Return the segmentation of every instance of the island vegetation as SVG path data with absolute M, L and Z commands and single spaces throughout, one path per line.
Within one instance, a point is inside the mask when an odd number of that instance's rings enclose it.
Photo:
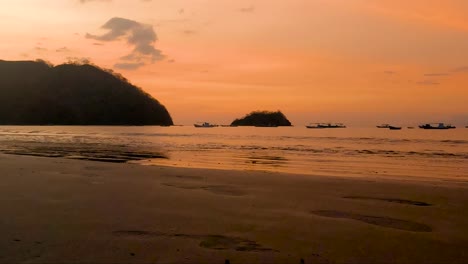
M 80 63 L 72 62 L 56 66 L 41 60 L 35 61 L 0 61 L 0 124 L 23 125 L 172 125 L 173 121 L 166 108 L 146 92 L 130 83 L 122 76 L 113 72 L 88 63 Z
M 249 126 L 268 127 L 287 126 L 291 126 L 291 123 L 281 111 L 275 111 L 277 112 L 269 111 L 253 111 L 242 118 L 234 120 L 231 124 L 231 126 Z

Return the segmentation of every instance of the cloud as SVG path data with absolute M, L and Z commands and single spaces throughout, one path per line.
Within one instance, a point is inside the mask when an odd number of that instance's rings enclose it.
M 141 62 L 136 62 L 138 63 L 116 63 L 114 66 L 115 68 L 129 70 L 134 70 L 139 68 L 140 67 L 145 65 L 145 64 Z
M 185 31 L 181 31 L 186 35 L 192 35 L 196 34 L 196 31 L 192 30 L 183 30 Z
M 62 47 L 58 49 L 56 49 L 56 52 L 70 52 L 71 50 L 66 47 Z
M 165 57 L 160 50 L 155 48 L 154 45 L 157 40 L 157 36 L 152 26 L 144 24 L 124 18 L 114 17 L 104 24 L 101 28 L 108 30 L 107 33 L 100 35 L 94 35 L 87 33 L 85 38 L 101 41 L 115 41 L 124 39 L 130 45 L 134 47 L 131 53 L 120 58 L 123 62 L 118 63 L 114 66 L 123 69 L 135 69 L 149 63 L 153 63 L 160 60 L 164 59 Z
M 240 12 L 247 13 L 251 13 L 255 11 L 255 7 L 253 6 L 249 6 L 251 7 L 244 7 L 239 9 Z
M 421 85 L 439 85 L 440 83 L 436 81 L 432 80 L 424 80 L 416 82 L 416 84 Z
M 468 72 L 468 66 L 461 66 L 463 67 L 459 67 L 451 70 L 451 72 L 459 73 L 464 72 Z
M 109 2 L 113 0 L 79 0 L 79 2 L 85 4 L 83 3 L 92 2 Z
M 388 70 L 383 72 L 386 74 L 390 75 L 397 74 L 395 73 L 397 72 Z
M 429 77 L 443 76 L 447 76 L 450 74 L 446 73 L 427 73 L 423 75 Z
M 47 50 L 49 49 L 41 47 L 37 46 L 34 48 L 34 49 L 39 52 L 45 51 L 49 51 Z
M 90 2 L 112 2 L 112 0 L 79 0 L 80 3 L 84 4 Z M 149 2 L 152 0 L 140 0 L 143 2 Z

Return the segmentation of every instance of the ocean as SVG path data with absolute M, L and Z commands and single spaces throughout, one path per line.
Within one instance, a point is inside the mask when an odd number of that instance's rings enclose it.
M 8 154 L 59 157 L 110 162 L 126 162 L 147 165 L 155 165 L 200 168 L 247 170 L 256 170 L 330 176 L 359 177 L 394 177 L 409 179 L 437 178 L 464 182 L 468 181 L 468 129 L 464 128 L 445 130 L 404 129 L 397 131 L 375 128 L 307 129 L 303 126 L 289 127 L 231 127 L 197 128 L 190 126 L 174 126 L 168 127 L 146 126 L 0 126 L 0 152 Z

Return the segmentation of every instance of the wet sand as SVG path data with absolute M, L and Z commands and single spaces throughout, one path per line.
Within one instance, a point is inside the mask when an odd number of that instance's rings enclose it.
M 369 177 L 317 176 L 254 171 L 216 170 L 150 166 L 65 159 L 9 155 L 0 154 L 0 185 L 0 263 L 225 263 L 226 259 L 231 263 L 301 263 L 301 259 L 306 263 L 464 263 L 468 261 L 468 183 L 441 179 L 413 179 L 409 180 Z

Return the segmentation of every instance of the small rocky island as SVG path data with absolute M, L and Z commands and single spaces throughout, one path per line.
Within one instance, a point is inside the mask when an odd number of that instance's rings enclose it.
M 105 70 L 94 65 L 75 63 L 69 63 L 55 66 L 43 61 L 0 61 L 0 125 L 162 125 L 166 126 L 173 125 L 172 118 L 166 108 L 150 95 L 127 81 L 124 77 L 109 70 Z
M 283 113 L 279 111 L 274 112 L 270 111 L 254 111 L 244 117 L 239 119 L 235 119 L 231 124 L 231 126 L 247 126 L 268 127 L 287 126 L 291 126 L 291 122 L 287 119 Z

